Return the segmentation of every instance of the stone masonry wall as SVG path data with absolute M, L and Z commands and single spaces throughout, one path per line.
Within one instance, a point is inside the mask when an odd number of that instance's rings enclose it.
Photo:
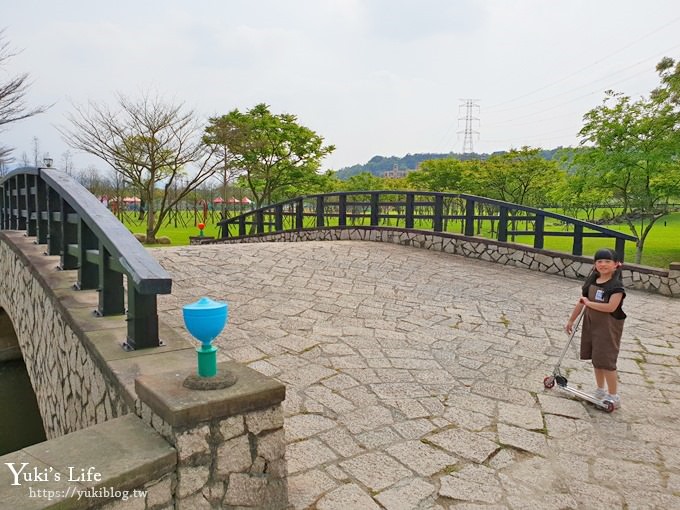
M 387 242 L 449 253 L 527 269 L 579 279 L 585 278 L 592 268 L 592 258 L 544 250 L 539 250 L 529 246 L 512 243 L 505 243 L 478 237 L 470 237 L 447 233 L 434 233 L 411 230 L 407 231 L 385 227 L 351 227 L 347 228 L 330 228 L 266 234 L 240 239 L 213 241 L 216 243 L 289 242 L 339 240 L 354 240 Z M 623 280 L 626 287 L 680 298 L 680 264 L 673 263 L 668 271 L 625 263 L 623 270 Z
M 115 386 L 107 381 L 78 337 L 64 320 L 61 313 L 21 258 L 5 243 L 0 242 L 0 306 L 6 311 L 14 326 L 19 344 L 32 385 L 36 395 L 47 438 L 54 438 L 130 412 Z
M 287 497 L 287 466 L 285 455 L 284 415 L 281 405 L 224 418 L 194 424 L 189 427 L 173 427 L 164 421 L 142 402 L 142 419 L 151 425 L 178 450 L 178 460 L 176 485 L 173 489 L 175 502 L 182 508 L 207 508 L 209 504 L 214 508 L 252 508 L 277 510 L 288 508 Z

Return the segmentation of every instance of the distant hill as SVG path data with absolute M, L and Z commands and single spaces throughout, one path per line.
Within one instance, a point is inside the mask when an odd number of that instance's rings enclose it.
M 415 170 L 421 162 L 433 159 L 437 159 L 454 158 L 462 161 L 474 159 L 487 159 L 492 155 L 505 153 L 505 151 L 501 151 L 490 154 L 484 153 L 480 154 L 474 153 L 469 153 L 461 154 L 452 152 L 447 154 L 426 153 L 408 154 L 402 157 L 393 156 L 387 157 L 377 155 L 372 158 L 365 164 L 359 164 L 343 168 L 338 170 L 335 175 L 339 180 L 346 180 L 353 176 L 366 172 L 370 173 L 378 177 L 382 177 L 384 172 L 393 170 L 397 166 L 399 170 Z M 551 160 L 562 147 L 553 149 L 541 151 L 541 155 L 546 159 Z

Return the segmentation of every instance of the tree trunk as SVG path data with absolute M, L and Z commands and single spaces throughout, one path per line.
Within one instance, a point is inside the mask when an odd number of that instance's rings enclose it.
M 149 200 L 147 203 L 147 235 L 146 233 L 147 241 L 146 239 L 147 244 L 156 244 L 155 231 L 155 213 L 154 209 L 153 200 Z

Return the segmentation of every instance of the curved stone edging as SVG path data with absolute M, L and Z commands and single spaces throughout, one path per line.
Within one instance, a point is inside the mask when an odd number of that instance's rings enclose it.
M 592 268 L 592 258 L 551 251 L 538 249 L 520 244 L 499 242 L 495 240 L 447 233 L 437 233 L 381 227 L 357 227 L 335 228 L 329 227 L 322 229 L 309 229 L 268 234 L 253 235 L 245 238 L 201 242 L 197 244 L 224 244 L 266 242 L 289 242 L 351 240 L 386 242 L 454 254 L 576 279 L 584 279 Z M 625 264 L 623 268 L 624 285 L 629 288 L 680 298 L 680 264 L 671 264 L 669 271 L 632 264 Z

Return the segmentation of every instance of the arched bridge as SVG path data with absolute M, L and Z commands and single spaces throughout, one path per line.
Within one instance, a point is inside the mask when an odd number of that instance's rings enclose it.
M 583 256 L 584 240 L 596 238 L 613 240 L 613 247 L 624 261 L 625 242 L 638 240 L 634 236 L 549 211 L 468 194 L 418 191 L 388 191 L 338 192 L 305 196 L 263 207 L 220 222 L 222 239 L 237 238 L 267 234 L 329 228 L 387 228 L 405 231 L 431 232 L 437 234 L 458 233 L 467 237 L 482 236 L 505 243 L 518 237 L 530 237 L 534 248 L 543 249 L 547 240 L 566 237 L 571 239 L 571 254 Z
M 36 205 L 41 178 L 48 196 L 68 176 L 43 168 L 3 181 L 0 308 L 10 312 L 27 366 L 49 353 L 54 361 L 39 368 L 36 380 L 54 380 L 48 412 L 62 417 L 57 405 L 62 401 L 82 403 L 62 415 L 66 424 L 72 415 L 81 421 L 51 434 L 51 440 L 1 459 L 0 464 L 30 459 L 66 472 L 68 464 L 87 467 L 73 456 L 89 449 L 89 460 L 116 488 L 147 490 L 140 508 L 164 508 L 176 504 L 200 507 L 301 508 L 444 508 L 459 504 L 470 506 L 584 508 L 677 507 L 679 355 L 677 334 L 680 300 L 630 289 L 626 302 L 628 314 L 619 366 L 623 408 L 609 415 L 543 386 L 542 378 L 550 372 L 566 341 L 562 326 L 580 292 L 577 280 L 492 262 L 495 252 L 515 261 L 558 264 L 553 251 L 460 233 L 463 207 L 447 209 L 447 199 L 413 197 L 413 229 L 386 223 L 407 212 L 401 204 L 368 209 L 345 198 L 345 229 L 319 211 L 341 214 L 339 206 L 291 206 L 281 220 L 258 211 L 234 223 L 244 225 L 245 239 L 222 239 L 229 243 L 135 251 L 141 260 L 132 261 L 105 241 L 79 248 L 82 237 L 71 235 L 49 254 L 49 239 L 39 238 L 40 225 L 26 237 L 30 219 L 52 221 L 57 233 L 80 220 L 78 208 L 55 201 L 50 211 Z M 130 288 L 144 279 L 125 272 L 139 265 L 156 268 L 155 277 L 172 278 L 172 294 L 158 293 L 154 310 L 159 340 L 146 347 L 143 326 L 132 351 L 120 348 L 139 329 L 129 328 L 129 315 L 92 316 L 88 311 L 100 308 L 100 292 L 70 285 L 83 279 L 79 266 L 102 258 L 108 252 L 110 270 L 121 272 L 129 312 Z M 240 383 L 223 393 L 182 390 L 181 377 L 195 368 L 194 349 L 182 326 L 181 306 L 204 295 L 230 303 L 230 324 L 217 341 L 223 365 L 238 373 Z M 591 390 L 591 367 L 571 351 L 564 365 L 573 384 Z M 0 469 L 0 497 L 19 508 L 27 486 L 11 489 L 11 472 Z M 508 209 L 507 238 L 535 228 L 535 219 L 520 220 Z M 441 203 L 441 232 L 420 230 L 423 215 L 435 226 L 431 208 L 416 202 Z M 558 257 L 577 272 L 589 259 L 564 252 Z M 474 216 L 496 216 L 494 231 L 499 232 L 500 212 L 483 212 L 475 199 Z M 379 245 L 350 241 L 356 231 L 365 239 L 390 241 Z M 56 270 L 66 253 L 76 257 L 69 269 Z M 277 238 L 310 242 L 247 244 Z M 361 224 L 355 214 L 369 214 L 377 225 Z M 81 213 L 100 217 L 94 202 Z M 478 259 L 450 256 L 457 248 Z M 113 501 L 90 499 L 92 508 Z M 114 471 L 124 464 L 132 467 L 121 474 Z

